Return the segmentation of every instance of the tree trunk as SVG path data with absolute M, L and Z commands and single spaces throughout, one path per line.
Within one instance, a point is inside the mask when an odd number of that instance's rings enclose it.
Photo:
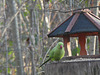
M 14 17 L 16 18 L 12 21 L 11 25 L 13 26 L 11 26 L 12 30 L 12 34 L 13 36 L 12 37 L 14 50 L 15 54 L 16 62 L 17 71 L 17 75 L 24 75 L 23 64 L 23 63 L 22 59 L 23 61 L 22 56 L 20 43 L 19 32 L 18 24 L 17 17 Z M 10 6 L 6 9 L 9 10 L 10 8 L 10 13 L 8 13 L 6 12 L 8 15 L 8 16 L 12 17 L 16 12 L 15 1 L 16 0 L 7 0 L 7 4 L 9 4 L 6 6 Z M 10 16 L 9 14 L 11 14 Z
M 30 53 L 32 64 L 32 69 L 31 67 L 32 73 L 32 75 L 36 75 L 35 62 L 34 58 L 35 54 L 34 56 L 35 52 L 34 54 L 35 50 L 35 43 L 34 30 L 34 26 L 33 22 L 36 22 L 34 21 L 33 21 L 34 13 L 33 12 L 35 11 L 31 10 L 30 13 L 31 11 L 30 15 L 31 13 L 30 18 L 31 25 L 30 28 L 30 38 L 29 36 L 30 40 L 29 39 L 30 43 L 31 46 L 30 47 L 31 53 Z M 34 49 L 32 48 L 34 47 Z M 33 47 L 32 46 L 33 44 Z

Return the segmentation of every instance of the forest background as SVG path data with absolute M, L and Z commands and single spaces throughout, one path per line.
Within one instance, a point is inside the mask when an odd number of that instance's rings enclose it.
M 91 7 L 98 6 L 100 5 L 100 0 L 0 0 L 0 75 L 45 75 L 44 68 L 38 68 L 39 65 L 45 60 L 47 52 L 53 48 L 56 44 L 58 41 L 62 41 L 62 39 L 60 38 L 49 38 L 48 39 L 47 34 L 60 24 L 72 14 L 73 13 L 72 9 L 73 10 L 90 7 L 88 8 L 96 15 L 99 16 L 99 8 L 89 8 Z M 98 40 L 97 42 L 98 37 L 96 36 L 88 36 L 86 40 L 87 41 L 86 46 L 88 54 L 89 55 L 99 54 L 98 53 Z M 71 40 L 71 48 L 72 52 L 77 47 L 79 47 L 78 40 L 78 38 L 77 37 L 69 39 Z

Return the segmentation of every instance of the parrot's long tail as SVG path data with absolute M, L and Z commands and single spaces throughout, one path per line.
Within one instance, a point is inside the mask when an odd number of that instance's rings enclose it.
M 41 67 L 50 60 L 52 59 L 50 58 L 48 58 L 45 62 L 40 65 L 39 68 Z

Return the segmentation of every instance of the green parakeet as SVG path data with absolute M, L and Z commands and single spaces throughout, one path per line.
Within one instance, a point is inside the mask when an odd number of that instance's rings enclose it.
M 40 65 L 40 68 L 42 66 L 50 60 L 53 61 L 58 61 L 63 58 L 63 57 L 65 54 L 64 46 L 62 42 L 58 42 L 58 43 L 50 52 L 49 57 L 45 62 Z

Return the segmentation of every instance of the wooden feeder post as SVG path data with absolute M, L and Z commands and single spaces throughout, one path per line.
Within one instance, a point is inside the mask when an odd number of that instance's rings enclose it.
M 67 56 L 72 56 L 70 45 L 70 36 L 64 36 L 63 39 L 64 43 L 65 53 L 69 55 Z
M 80 36 L 79 37 L 79 43 L 81 48 L 80 53 L 80 55 L 87 55 L 87 53 L 85 47 L 86 40 L 86 36 L 84 34 Z

